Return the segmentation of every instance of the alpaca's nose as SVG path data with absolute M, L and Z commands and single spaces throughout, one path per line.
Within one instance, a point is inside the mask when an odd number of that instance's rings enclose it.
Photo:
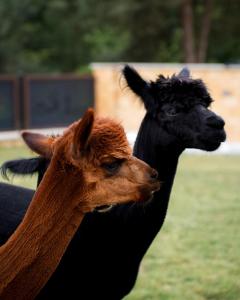
M 158 178 L 158 172 L 154 169 L 152 169 L 151 172 L 150 176 L 152 180 L 153 178 L 154 180 Z
M 223 129 L 225 124 L 224 120 L 221 117 L 217 116 L 211 116 L 207 118 L 207 125 L 213 128 L 218 129 Z

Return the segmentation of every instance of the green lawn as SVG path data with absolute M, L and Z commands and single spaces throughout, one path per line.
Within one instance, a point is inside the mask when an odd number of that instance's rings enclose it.
M 240 300 L 240 157 L 225 156 L 190 156 L 184 155 L 181 160 L 178 171 L 165 224 L 146 256 L 142 264 L 140 274 L 135 289 L 125 300 L 157 299 L 170 300 Z
M 197 156 L 183 155 L 180 162 L 166 221 L 160 233 L 149 250 L 141 266 L 140 272 L 135 289 L 125 300 L 146 300 L 150 299 L 159 300 L 240 300 L 240 156 Z M 13 158 L 26 157 L 32 154 L 25 148 L 17 146 L 6 147 L 0 146 L 0 162 Z M 35 186 L 35 178 L 15 179 L 13 183 L 29 186 Z

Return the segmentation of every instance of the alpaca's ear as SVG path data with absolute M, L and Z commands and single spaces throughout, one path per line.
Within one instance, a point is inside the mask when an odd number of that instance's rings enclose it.
M 141 77 L 136 70 L 128 65 L 125 65 L 125 66 L 122 71 L 122 73 L 129 87 L 135 94 L 141 98 L 144 103 L 147 110 L 150 108 L 154 100 L 152 95 L 151 88 L 150 84 Z
M 179 72 L 178 77 L 185 78 L 190 78 L 190 72 L 188 68 L 186 67 L 185 67 Z
M 142 98 L 143 98 L 148 91 L 149 89 L 149 85 L 139 74 L 136 70 L 128 65 L 125 65 L 124 69 L 123 67 L 122 73 L 129 87 L 134 93 Z
M 52 146 L 54 139 L 41 134 L 29 132 L 24 132 L 23 131 L 22 136 L 23 139 L 30 149 L 42 156 L 49 159 L 52 157 Z
M 89 108 L 84 115 L 81 120 L 79 120 L 75 128 L 74 127 L 73 146 L 73 155 L 76 156 L 85 151 L 87 148 L 90 136 L 92 131 L 94 120 L 94 113 L 93 109 Z

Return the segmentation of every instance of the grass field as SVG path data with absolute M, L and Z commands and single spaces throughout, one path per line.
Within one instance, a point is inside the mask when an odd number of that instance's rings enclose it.
M 240 156 L 198 156 L 182 155 L 176 178 L 167 217 L 164 226 L 143 261 L 137 283 L 134 290 L 125 300 L 240 300 Z M 29 151 L 22 147 L 6 147 L 0 146 L 0 162 L 8 159 L 27 156 L 31 155 Z M 15 179 L 13 183 L 28 186 L 35 186 L 35 178 Z

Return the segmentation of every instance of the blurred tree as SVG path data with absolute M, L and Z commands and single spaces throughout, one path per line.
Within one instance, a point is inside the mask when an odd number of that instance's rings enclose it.
M 23 0 L 20 2 L 16 0 L 1 1 L 0 3 L 0 71 L 10 73 L 26 71 L 30 72 L 35 70 L 37 68 L 41 70 L 43 67 L 41 63 L 43 57 L 47 55 L 41 48 L 34 51 L 35 44 L 34 43 L 34 38 L 35 34 L 40 33 L 40 27 L 42 20 L 42 16 L 45 6 L 40 0 L 36 0 L 34 5 L 31 0 Z
M 209 45 L 209 49 L 208 54 L 207 61 L 212 62 L 237 63 L 240 63 L 240 47 L 239 36 L 240 20 L 239 16 L 240 8 L 240 1 L 234 0 L 215 0 L 213 12 L 212 16 L 211 39 Z
M 182 52 L 180 48 L 181 38 L 181 25 L 179 17 L 179 0 L 171 0 L 167 1 L 151 0 L 147 1 L 143 0 L 127 0 L 129 8 L 123 21 L 123 25 L 129 32 L 130 37 L 128 46 L 124 54 L 124 59 L 134 61 L 160 61 L 164 62 L 181 61 L 183 60 Z
M 200 62 L 198 63 L 205 62 L 206 58 L 209 41 L 209 35 L 211 27 L 212 13 L 213 0 L 206 0 L 199 4 L 194 6 L 193 1 L 191 0 L 182 0 L 182 20 L 183 34 L 184 56 L 185 62 L 191 63 Z M 199 30 L 198 34 L 196 33 L 196 29 L 194 33 L 194 9 L 195 7 L 195 14 L 200 11 L 201 20 L 198 20 Z M 194 42 L 197 41 L 198 43 Z
M 34 72 L 70 72 L 78 70 L 92 61 L 120 61 L 169 62 L 203 62 L 207 61 L 218 62 L 227 62 L 240 61 L 240 44 L 238 40 L 240 21 L 238 14 L 240 10 L 240 1 L 232 0 L 170 0 L 166 1 L 152 0 L 110 0 L 50 0 L 46 1 L 38 0 L 1 0 L 0 5 L 0 72 L 11 73 Z
M 194 37 L 193 18 L 193 14 L 192 1 L 190 0 L 183 0 L 182 3 L 182 14 L 183 34 L 183 44 L 185 57 L 185 61 L 189 63 L 194 62 L 195 62 L 196 58 L 195 56 Z

